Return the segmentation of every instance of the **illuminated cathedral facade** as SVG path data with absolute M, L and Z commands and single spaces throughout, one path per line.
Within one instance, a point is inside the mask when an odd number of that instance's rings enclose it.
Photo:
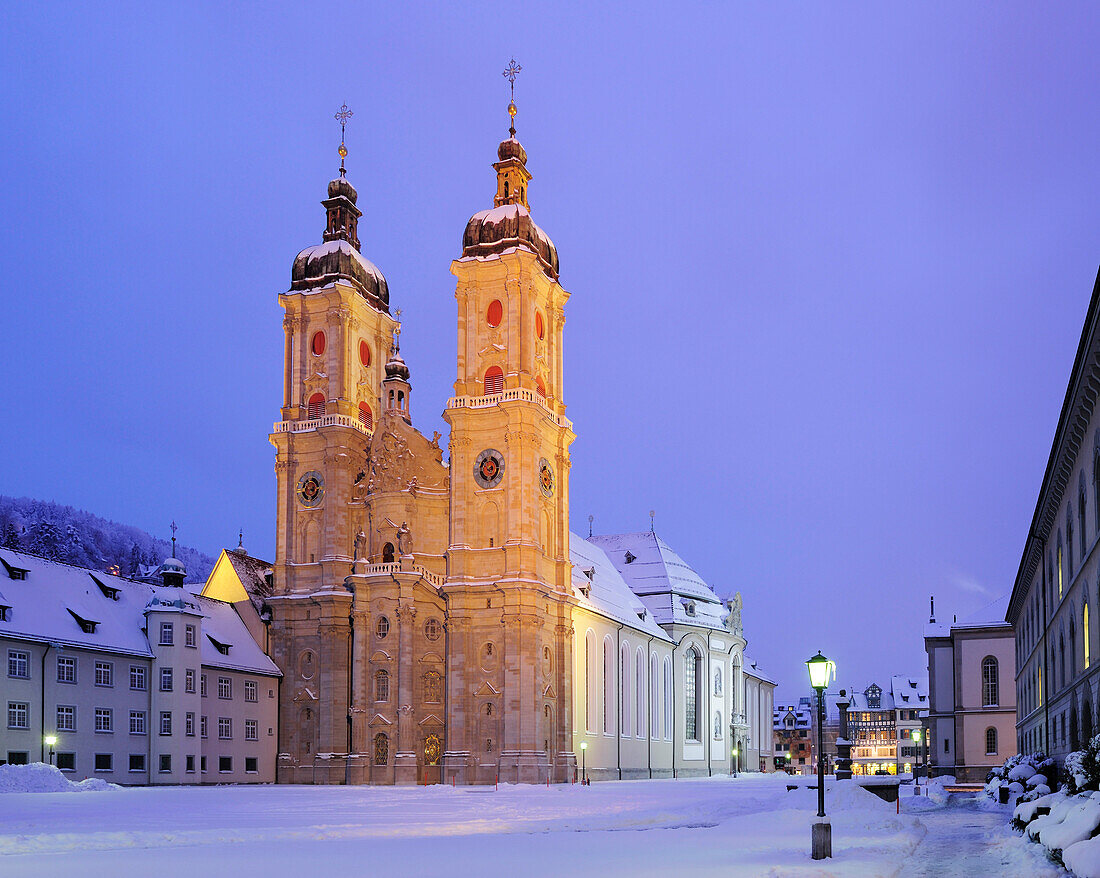
M 359 250 L 357 193 L 343 170 L 328 186 L 323 241 L 294 259 L 290 289 L 279 297 L 286 316 L 283 406 L 270 438 L 276 449 L 277 535 L 271 608 L 271 655 L 285 675 L 280 696 L 278 780 L 295 783 L 569 782 L 581 778 L 650 777 L 760 769 L 769 756 L 773 683 L 745 657 L 740 598 L 725 603 L 654 533 L 579 538 L 569 530 L 570 446 L 575 436 L 563 399 L 563 331 L 568 293 L 560 283 L 557 248 L 530 216 L 528 157 L 513 128 L 496 152 L 494 205 L 470 218 L 451 270 L 457 280 L 457 364 L 454 391 L 442 414 L 450 429 L 445 447 L 414 428 L 409 366 L 403 361 L 386 278 Z

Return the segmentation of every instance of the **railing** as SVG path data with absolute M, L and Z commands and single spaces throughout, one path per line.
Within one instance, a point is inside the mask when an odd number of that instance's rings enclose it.
M 463 396 L 449 398 L 447 408 L 483 408 L 495 406 L 503 402 L 518 401 L 534 402 L 540 406 L 551 420 L 561 427 L 572 428 L 572 424 L 569 419 L 559 415 L 552 410 L 545 398 L 529 389 L 523 388 L 505 390 L 504 392 L 482 396 Z
M 367 576 L 396 574 L 402 572 L 402 566 L 400 562 L 381 563 L 369 564 L 359 566 L 357 562 L 356 567 L 358 574 Z M 410 571 L 416 573 L 423 577 L 428 583 L 437 588 L 442 587 L 446 581 L 444 577 L 433 573 L 418 565 L 413 565 Z
M 329 414 L 316 419 L 283 421 L 277 422 L 272 426 L 275 433 L 296 433 L 314 430 L 320 427 L 337 426 L 349 427 L 355 429 L 369 438 L 374 434 L 356 418 L 338 414 Z

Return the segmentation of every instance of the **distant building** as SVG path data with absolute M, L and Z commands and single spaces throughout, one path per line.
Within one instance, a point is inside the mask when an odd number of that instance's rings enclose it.
M 851 690 L 851 702 L 848 713 L 848 739 L 852 745 L 852 770 L 854 775 L 862 775 L 911 773 L 919 753 L 914 737 L 928 711 L 928 685 L 925 676 L 894 675 L 885 689 L 874 681 L 861 691 Z M 833 695 L 827 701 L 825 756 L 829 772 L 833 770 L 836 754 L 836 738 L 839 731 L 839 716 Z
M 813 699 L 809 696 L 800 698 L 797 704 L 788 703 L 777 705 L 774 711 L 773 730 L 775 750 L 775 768 L 787 768 L 792 774 L 809 775 L 813 773 L 815 765 L 813 755 L 814 742 Z
M 0 655 L 8 661 L 0 690 L 7 723 L 0 723 L 0 762 L 21 763 L 50 760 L 46 736 L 55 736 L 53 763 L 75 780 L 95 776 L 120 784 L 262 783 L 275 781 L 279 672 L 249 631 L 259 624 L 257 611 L 249 600 L 237 606 L 202 595 L 200 586 L 184 585 L 186 570 L 173 556 L 160 566 L 162 585 L 151 585 L 8 550 L 0 550 Z
M 1005 615 L 1015 634 L 1016 747 L 1023 752 L 1042 750 L 1061 760 L 1092 736 L 1096 727 L 1100 668 L 1095 659 L 1100 642 L 1094 635 L 1100 556 L 1094 551 L 1100 532 L 1100 413 L 1095 405 L 1100 378 L 1100 279 L 1097 275 L 1033 515 L 1023 541 L 1020 563 Z
M 1017 753 L 1015 729 L 1016 717 L 1015 689 L 1012 683 L 1015 667 L 1014 638 L 1012 628 L 1003 618 L 1009 601 L 1006 597 L 977 614 L 960 622 L 938 625 L 931 619 L 925 635 L 925 645 L 928 656 L 931 702 L 928 726 L 929 734 L 928 748 L 933 775 L 953 775 L 961 782 L 984 782 L 988 771 Z

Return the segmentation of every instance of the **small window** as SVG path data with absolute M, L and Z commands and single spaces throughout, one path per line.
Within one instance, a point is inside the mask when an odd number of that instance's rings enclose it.
M 323 394 L 318 392 L 313 394 L 308 401 L 308 419 L 320 419 L 325 413 L 325 398 Z
M 172 713 L 169 711 L 162 711 L 160 714 L 160 736 L 172 736 Z
M 361 364 L 365 367 L 371 366 L 371 349 L 366 340 L 361 340 L 359 346 L 359 356 Z
M 997 732 L 996 728 L 991 727 L 986 730 L 986 755 L 992 755 L 997 753 Z
M 194 719 L 195 715 L 192 711 L 185 714 L 185 736 L 194 736 Z
M 196 645 L 196 629 L 194 625 L 187 625 L 185 628 L 185 646 L 194 648 Z
M 245 769 L 246 773 L 258 773 L 258 761 L 257 757 L 245 757 Z
M 30 656 L 29 652 L 8 649 L 8 676 L 15 678 L 29 679 L 29 662 Z
M 185 758 L 185 771 L 188 773 L 195 773 L 195 759 L 194 755 L 187 755 Z
M 244 682 L 245 702 L 257 702 L 258 700 L 257 682 L 253 680 L 247 680 Z
M 129 670 L 130 684 L 130 689 L 136 691 L 145 691 L 147 687 L 146 682 L 146 669 L 141 666 L 131 665 Z
M 207 676 L 204 674 L 200 674 L 200 697 L 207 697 Z
M 373 413 L 370 406 L 365 402 L 361 402 L 359 405 L 359 418 L 360 424 L 368 430 L 373 430 Z
M 113 687 L 113 667 L 111 663 L 105 662 L 95 662 L 95 685 L 99 687 Z
M 502 303 L 498 300 L 493 300 L 488 306 L 486 314 L 486 319 L 489 326 L 495 328 L 501 324 L 503 317 L 503 308 Z
M 536 379 L 536 390 L 540 397 L 545 398 L 547 394 L 545 382 L 541 376 Z
M 231 699 L 232 695 L 232 687 L 231 678 L 225 677 L 218 677 L 218 699 Z
M 160 668 L 160 691 L 165 692 L 169 692 L 173 691 L 173 668 Z
M 204 739 L 208 737 L 208 717 L 204 715 L 200 717 L 200 737 Z
M 394 563 L 395 549 L 392 543 L 387 542 L 383 548 L 383 563 Z
M 58 752 L 56 755 L 57 758 L 56 763 L 60 771 L 75 771 L 76 763 L 74 752 Z
M 185 672 L 185 693 L 195 693 L 195 674 L 194 670 L 188 669 Z
M 69 683 L 75 683 L 77 678 L 76 669 L 76 658 L 59 656 L 57 659 L 57 676 L 58 682 Z
M 326 346 L 326 339 L 323 331 L 318 331 L 313 334 L 311 342 L 311 353 L 315 356 L 320 356 L 324 353 Z
M 484 387 L 484 391 L 483 395 L 492 395 L 502 393 L 504 380 L 503 372 L 501 368 L 497 366 L 492 366 L 485 372 Z
M 232 719 L 225 717 L 219 717 L 218 722 L 219 740 L 232 740 Z
M 166 646 L 174 645 L 174 627 L 172 622 L 161 622 L 160 627 L 160 636 L 159 645 Z
M 207 757 L 204 755 L 200 757 L 200 772 L 204 774 L 207 770 Z
M 171 755 L 163 754 L 159 756 L 159 773 L 170 773 L 172 769 L 171 764 Z
M 544 338 L 544 322 L 541 313 L 536 312 L 535 319 L 535 329 L 537 338 L 541 340 Z
M 246 741 L 258 741 L 258 724 L 256 720 L 246 719 L 245 722 L 245 734 L 244 736 Z
M 228 756 L 221 756 L 219 759 L 219 772 L 224 773 L 228 773 L 232 771 L 232 757 Z
M 109 772 L 113 771 L 113 754 L 107 753 L 96 753 L 94 759 L 95 772 Z
M 24 765 L 28 764 L 29 758 L 29 753 L 25 751 L 8 751 L 7 756 L 7 763 L 13 765 Z
M 129 754 L 129 772 L 145 772 L 145 754 Z
M 376 635 L 378 639 L 385 639 L 389 632 L 390 628 L 390 624 L 388 618 L 385 616 L 380 616 L 376 624 Z

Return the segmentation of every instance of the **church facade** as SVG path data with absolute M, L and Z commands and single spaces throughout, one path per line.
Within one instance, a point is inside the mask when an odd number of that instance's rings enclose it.
M 728 605 L 654 533 L 580 538 L 569 531 L 570 446 L 574 437 L 563 394 L 563 331 L 568 293 L 559 282 L 557 250 L 529 213 L 527 156 L 512 130 L 498 148 L 493 206 L 471 217 L 451 270 L 457 280 L 457 366 L 454 390 L 443 415 L 450 428 L 446 449 L 413 427 L 410 371 L 399 352 L 400 324 L 390 312 L 388 285 L 381 271 L 359 252 L 357 193 L 343 172 L 328 185 L 324 239 L 294 259 L 291 288 L 279 298 L 285 313 L 284 403 L 270 438 L 276 449 L 277 533 L 271 607 L 270 651 L 285 676 L 281 690 L 278 780 L 296 783 L 568 782 L 578 778 L 669 776 L 757 769 L 770 737 L 752 730 L 770 728 L 772 682 L 745 659 L 740 597 Z

